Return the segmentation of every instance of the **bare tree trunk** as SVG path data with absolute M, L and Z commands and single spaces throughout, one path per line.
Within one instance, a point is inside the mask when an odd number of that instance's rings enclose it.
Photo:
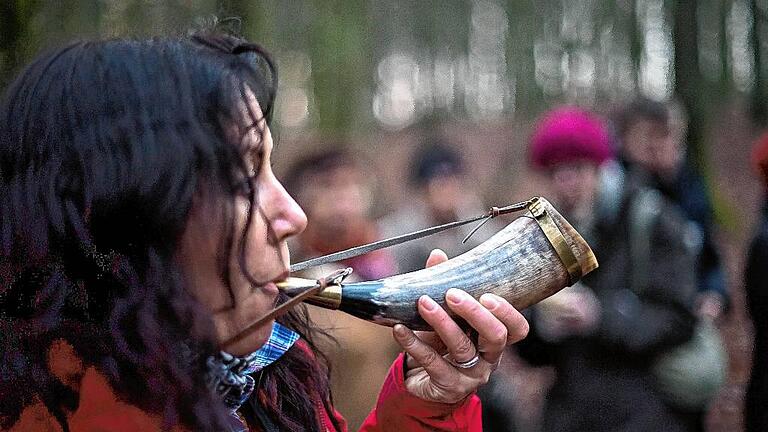
M 751 110 L 754 122 L 758 125 L 765 127 L 768 123 L 768 108 L 766 104 L 768 101 L 768 95 L 766 91 L 765 78 L 763 67 L 762 53 L 761 32 L 764 26 L 765 15 L 760 10 L 757 0 L 750 0 L 749 5 L 751 9 L 752 17 L 752 25 L 750 37 L 753 50 L 754 72 L 754 85 L 752 95 Z
M 689 121 L 687 135 L 688 156 L 702 172 L 706 169 L 706 157 L 704 145 L 704 134 L 703 125 L 706 119 L 706 102 L 703 97 L 704 91 L 704 85 L 698 65 L 696 0 L 677 0 L 673 5 L 674 68 L 675 76 L 675 91 L 688 113 Z
M 636 88 L 639 88 L 639 78 L 640 64 L 643 48 L 643 44 L 640 23 L 638 22 L 637 9 L 637 0 L 630 0 L 629 21 L 628 20 L 629 27 L 630 55 L 632 63 L 633 79 Z
M 730 88 L 733 82 L 733 77 L 731 71 L 731 65 L 732 61 L 730 56 L 728 26 L 729 8 L 733 3 L 729 1 L 720 1 L 718 13 L 719 28 L 720 62 L 720 70 L 718 86 L 718 90 L 724 93 Z
M 18 46 L 20 40 L 23 36 L 24 21 L 17 1 L 10 1 L 0 2 L 0 22 L 3 22 L 0 26 L 0 88 L 4 88 L 10 81 L 14 72 L 18 66 L 19 59 Z

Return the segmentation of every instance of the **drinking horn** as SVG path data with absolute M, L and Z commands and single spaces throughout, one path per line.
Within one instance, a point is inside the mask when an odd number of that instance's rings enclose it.
M 571 285 L 598 266 L 597 260 L 588 244 L 554 207 L 545 198 L 535 197 L 528 201 L 526 212 L 483 243 L 465 253 L 429 268 L 372 281 L 346 283 L 340 280 L 304 300 L 308 303 L 330 309 L 337 309 L 376 324 L 391 326 L 401 323 L 414 330 L 429 330 L 429 326 L 420 316 L 417 309 L 418 298 L 423 295 L 430 296 L 451 314 L 450 309 L 445 306 L 445 292 L 451 288 L 461 289 L 477 299 L 486 292 L 501 296 L 520 311 Z M 315 284 L 313 280 L 291 277 L 276 285 L 290 296 L 298 295 L 305 287 Z

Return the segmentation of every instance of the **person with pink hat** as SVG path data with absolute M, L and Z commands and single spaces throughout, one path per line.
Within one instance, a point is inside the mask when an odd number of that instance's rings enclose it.
M 577 222 L 586 216 L 598 190 L 599 176 L 599 168 L 605 163 L 613 159 L 613 154 L 607 129 L 601 120 L 591 113 L 575 107 L 566 106 L 554 110 L 545 115 L 538 123 L 530 141 L 530 161 L 533 167 L 547 173 L 553 196 L 558 200 L 559 207 Z
M 690 339 L 694 328 L 691 299 L 694 292 L 694 255 L 687 242 L 686 221 L 676 208 L 655 191 L 646 187 L 641 174 L 623 170 L 615 163 L 610 132 L 601 117 L 582 108 L 567 106 L 548 111 L 537 123 L 530 141 L 530 164 L 542 173 L 552 202 L 584 236 L 595 251 L 600 267 L 577 285 L 566 289 L 533 308 L 530 313 L 531 331 L 528 340 L 517 346 L 521 356 L 533 364 L 554 366 L 556 378 L 546 400 L 542 429 L 546 431 L 690 431 L 696 429 L 658 385 L 653 369 L 659 354 Z M 647 222 L 638 230 L 637 214 Z

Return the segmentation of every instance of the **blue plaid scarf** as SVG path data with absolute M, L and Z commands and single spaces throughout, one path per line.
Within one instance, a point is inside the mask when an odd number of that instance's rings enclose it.
M 208 372 L 206 378 L 209 385 L 221 398 L 230 411 L 232 423 L 231 432 L 247 431 L 247 428 L 237 411 L 250 396 L 254 390 L 256 383 L 251 375 L 260 371 L 280 358 L 300 337 L 297 333 L 275 322 L 268 340 L 259 350 L 242 357 L 237 357 L 222 351 L 207 359 Z

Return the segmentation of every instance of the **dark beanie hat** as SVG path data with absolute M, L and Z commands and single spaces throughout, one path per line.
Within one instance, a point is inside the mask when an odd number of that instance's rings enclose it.
M 530 160 L 534 167 L 541 168 L 548 168 L 557 163 L 584 160 L 592 161 L 599 165 L 613 156 L 607 128 L 603 121 L 595 115 L 585 110 L 575 107 L 562 107 L 551 111 L 543 116 L 536 126 L 530 142 Z
M 462 174 L 464 170 L 463 162 L 459 154 L 451 148 L 442 144 L 437 143 L 427 146 L 417 155 L 412 173 L 412 179 L 415 184 L 422 185 L 436 177 L 450 175 Z

